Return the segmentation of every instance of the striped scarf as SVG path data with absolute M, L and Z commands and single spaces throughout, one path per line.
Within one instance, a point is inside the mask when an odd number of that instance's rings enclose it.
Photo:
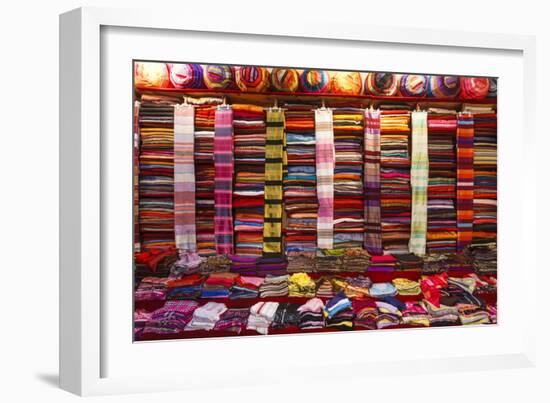
M 328 109 L 317 109 L 315 112 L 316 155 L 317 189 L 317 194 L 319 205 L 317 224 L 317 242 L 318 248 L 325 249 L 333 249 L 333 217 L 334 195 L 334 177 L 335 155 L 332 111 Z
M 427 138 L 427 112 L 412 112 L 411 116 L 412 120 L 412 152 L 411 173 L 412 205 L 411 236 L 409 242 L 409 252 L 422 256 L 426 251 L 427 219 L 427 191 L 429 170 Z
M 276 254 L 279 255 L 282 253 L 282 229 L 283 193 L 282 184 L 285 159 L 284 146 L 284 131 L 285 123 L 283 111 L 279 109 L 275 110 L 270 109 L 267 113 L 266 130 L 265 163 L 265 180 L 264 197 L 265 201 L 264 210 L 263 247 L 263 251 L 264 255 Z
M 457 131 L 457 231 L 457 251 L 461 252 L 472 242 L 473 218 L 473 152 L 474 126 L 473 115 L 468 112 L 463 112 L 458 114 Z
M 232 196 L 233 156 L 233 110 L 230 108 L 221 108 L 215 111 L 215 118 L 214 154 L 215 174 L 215 193 L 214 191 L 215 211 L 214 223 L 216 254 L 233 254 L 233 248 Z
M 365 144 L 364 161 L 365 200 L 364 211 L 366 225 L 365 228 L 366 232 L 364 246 L 366 250 L 373 254 L 379 255 L 383 253 L 381 231 L 380 183 L 380 111 L 375 111 L 365 110 L 365 136 L 364 140 Z
M 195 203 L 195 180 L 194 157 L 194 107 L 190 105 L 175 105 L 174 118 L 174 209 L 175 231 L 175 241 L 176 247 L 182 251 L 196 251 Z

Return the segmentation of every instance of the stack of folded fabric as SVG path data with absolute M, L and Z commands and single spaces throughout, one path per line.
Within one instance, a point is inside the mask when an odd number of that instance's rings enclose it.
M 480 275 L 496 274 L 497 270 L 497 250 L 496 243 L 490 243 L 490 244 L 468 248 L 465 252 L 470 258 L 477 273 L 482 274 Z
M 419 302 L 405 302 L 406 307 L 402 312 L 402 322 L 405 324 L 423 326 L 430 327 L 430 315 Z
M 423 266 L 423 259 L 415 254 L 409 253 L 404 253 L 402 254 L 398 254 L 394 257 L 397 259 L 397 269 L 404 271 L 421 271 Z
M 364 233 L 364 203 L 362 174 L 363 170 L 363 143 L 364 131 L 363 127 L 364 113 L 362 109 L 348 107 L 333 109 L 333 123 L 335 156 L 334 179 L 334 249 L 362 248 Z
M 240 275 L 231 289 L 230 299 L 253 298 L 257 298 L 259 294 L 259 289 L 265 279 L 262 277 L 248 276 L 244 276 Z
M 217 322 L 221 316 L 227 309 L 226 305 L 222 303 L 209 302 L 204 305 L 194 310 L 192 320 L 185 326 L 185 331 L 208 330 L 212 330 Z
M 143 332 L 147 323 L 151 320 L 152 313 L 143 309 L 136 309 L 134 312 L 134 336 L 137 340 Z
M 171 248 L 156 248 L 148 249 L 142 252 L 138 252 L 134 253 L 135 269 L 134 275 L 137 282 L 145 277 L 168 277 L 170 273 L 170 269 L 174 263 L 178 260 L 178 252 L 176 248 L 169 247 Z
M 478 324 L 486 324 L 491 323 L 490 314 L 479 306 L 474 304 L 464 303 L 460 303 L 455 307 L 457 308 L 461 324 L 463 325 Z
M 384 301 L 376 301 L 375 303 L 378 309 L 378 315 L 376 319 L 377 328 L 380 329 L 386 328 L 392 326 L 399 325 L 401 322 L 401 312 L 395 305 L 388 303 Z
M 245 327 L 249 330 L 254 330 L 261 334 L 268 335 L 268 330 L 274 319 L 276 312 L 278 308 L 279 304 L 278 302 L 258 302 L 250 308 L 250 314 L 248 318 L 247 327 Z
M 368 271 L 377 272 L 391 272 L 397 269 L 397 265 L 398 261 L 394 256 L 390 255 L 376 255 L 371 257 L 371 262 L 368 268 Z
M 167 281 L 168 292 L 167 293 L 167 299 L 195 299 L 201 297 L 201 290 L 205 277 L 199 274 L 192 274 L 175 279 L 173 278 Z
M 497 232 L 497 114 L 493 111 L 486 113 L 474 113 L 474 201 L 473 236 L 472 245 L 477 246 L 484 246 L 496 242 Z
M 484 305 L 482 301 L 474 295 L 468 291 L 468 287 L 461 285 L 457 283 L 451 283 L 450 280 L 448 286 L 440 290 L 440 303 L 445 305 L 454 306 L 458 306 L 458 304 L 473 305 L 480 307 Z
M 420 284 L 423 295 L 423 299 L 437 306 L 440 304 L 441 292 L 442 289 L 448 286 L 448 276 L 446 272 L 441 273 L 422 276 Z
M 195 158 L 195 187 L 196 209 L 195 215 L 197 247 L 197 252 L 202 256 L 211 256 L 215 255 L 214 223 L 214 182 L 215 178 L 214 157 L 214 127 L 216 107 L 211 105 L 202 105 L 195 108 L 195 136 L 194 140 L 195 150 L 194 154 Z
M 340 291 L 332 298 L 328 301 L 323 309 L 323 313 L 326 319 L 328 320 L 332 318 L 337 314 L 342 311 L 350 309 L 352 305 L 351 300 L 346 296 L 344 292 Z
M 211 273 L 203 284 L 200 298 L 228 298 L 230 294 L 230 290 L 239 275 L 235 273 L 224 272 L 220 273 Z
M 292 252 L 314 252 L 316 247 L 317 216 L 318 204 L 316 194 L 315 134 L 315 126 L 314 113 L 309 105 L 287 104 L 285 112 L 286 138 L 288 164 L 287 171 L 284 177 L 284 184 L 283 193 L 285 202 L 286 222 L 284 234 L 285 250 L 289 258 L 290 267 Z
M 311 272 L 315 271 L 315 258 L 316 252 L 312 251 L 291 251 L 287 253 L 288 264 L 287 269 L 287 273 L 307 272 Z
M 490 323 L 495 324 L 497 323 L 497 307 L 494 305 L 488 305 L 486 308 L 486 310 L 489 316 Z
M 288 292 L 288 297 L 314 297 L 316 292 L 316 287 L 315 283 L 310 276 L 306 273 L 294 273 L 289 277 Z
M 456 155 L 455 148 L 456 140 L 457 120 L 455 111 L 435 108 L 431 108 L 428 117 L 428 150 L 429 166 L 427 248 L 427 252 L 454 252 L 456 248 L 457 229 L 456 216 Z
M 269 257 L 263 256 L 258 259 L 256 263 L 257 269 L 257 275 L 261 276 L 274 275 L 283 275 L 287 273 L 287 263 L 284 256 L 277 256 Z
M 344 290 L 345 293 L 348 298 L 365 297 L 371 295 L 369 290 L 373 283 L 370 278 L 362 276 L 358 276 L 356 277 L 350 277 L 346 279 L 346 284 Z
M 412 296 L 419 295 L 421 292 L 420 284 L 419 282 L 404 278 L 396 278 L 392 280 L 392 284 L 396 287 L 398 295 Z
M 233 104 L 234 153 L 234 178 L 233 198 L 234 216 L 235 250 L 238 255 L 257 256 L 262 255 L 263 239 L 265 168 L 265 154 L 266 132 L 265 112 L 261 106 L 241 104 Z
M 352 306 L 354 314 L 354 324 L 355 328 L 362 328 L 370 330 L 375 330 L 377 327 L 377 318 L 379 314 L 378 308 L 374 299 L 370 298 L 361 298 L 357 299 L 352 299 Z
M 178 260 L 171 266 L 170 271 L 170 276 L 178 278 L 182 276 L 200 272 L 200 267 L 207 259 L 198 255 L 197 253 L 193 252 L 181 252 Z
M 430 316 L 430 326 L 441 326 L 454 325 L 459 322 L 459 317 L 458 310 L 456 307 L 440 304 L 437 306 L 433 304 L 425 300 L 421 302 Z
M 153 334 L 177 334 L 184 330 L 186 326 L 191 320 L 195 309 L 199 306 L 198 302 L 189 300 L 183 300 L 181 301 L 167 301 L 164 306 L 156 310 L 151 314 L 151 318 L 147 323 L 143 331 L 144 334 L 150 333 Z
M 423 259 L 422 274 L 433 274 L 445 272 L 448 270 L 449 261 L 448 260 L 448 256 L 442 254 L 436 253 L 432 253 L 424 256 Z
M 264 281 L 259 288 L 260 296 L 262 298 L 279 297 L 283 297 L 288 295 L 288 275 L 275 276 L 270 275 L 266 276 Z
M 343 262 L 344 250 L 324 249 L 318 249 L 316 255 L 316 264 L 315 271 L 320 272 L 338 272 L 341 270 Z
M 213 329 L 215 331 L 223 331 L 238 334 L 246 327 L 247 322 L 250 312 L 248 308 L 232 308 L 227 310 L 221 315 L 219 320 L 216 323 Z
M 324 304 L 322 300 L 318 298 L 314 298 L 309 300 L 298 308 L 299 316 L 299 325 L 300 329 L 316 329 L 323 328 L 325 324 L 323 311 L 324 307 Z
M 366 271 L 369 266 L 371 257 L 367 250 L 360 248 L 351 248 L 349 249 L 345 249 L 342 261 L 343 261 L 342 268 L 343 271 L 354 272 L 362 272 Z
M 298 310 L 299 306 L 298 304 L 288 303 L 280 303 L 276 311 L 274 319 L 272 325 L 273 328 L 283 328 L 291 326 L 298 326 L 299 322 L 299 314 Z
M 369 290 L 370 296 L 377 298 L 382 298 L 388 296 L 392 296 L 392 297 L 397 295 L 397 289 L 392 283 L 386 282 L 382 282 L 380 283 L 373 283 Z
M 177 99 L 169 97 L 144 95 L 141 99 L 141 103 L 138 120 L 141 140 L 139 148 L 139 225 L 141 237 L 141 244 L 144 249 L 174 247 L 174 207 L 173 202 L 174 180 L 174 109 Z
M 166 300 L 167 288 L 167 284 L 168 278 L 150 277 L 146 277 L 142 279 L 137 288 L 134 292 L 134 301 Z
M 231 262 L 230 258 L 226 255 L 215 255 L 213 256 L 208 256 L 205 261 L 200 264 L 199 268 L 199 272 L 203 273 L 222 272 L 226 272 L 230 270 Z
M 411 211 L 410 166 L 409 150 L 410 118 L 409 110 L 404 109 L 397 109 L 393 110 L 382 110 L 380 122 L 381 132 L 380 182 L 381 190 L 381 216 L 382 242 L 384 250 L 394 253 L 403 253 L 408 252 L 408 246 L 410 235 Z
M 229 257 L 231 260 L 231 266 L 230 271 L 244 275 L 255 275 L 257 271 L 257 267 L 256 264 L 258 260 L 258 256 L 250 256 L 232 255 Z
M 330 277 L 322 276 L 316 281 L 317 285 L 317 287 L 316 296 L 322 298 L 330 298 L 334 297 L 335 293 L 333 286 L 332 280 Z

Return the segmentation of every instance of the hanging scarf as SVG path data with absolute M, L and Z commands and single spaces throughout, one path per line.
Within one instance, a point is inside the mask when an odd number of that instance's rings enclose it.
M 429 170 L 427 136 L 427 112 L 412 112 L 412 151 L 411 174 L 412 203 L 411 222 L 411 236 L 409 242 L 409 251 L 420 256 L 424 255 L 426 250 L 427 220 L 427 191 Z
M 335 156 L 332 111 L 328 109 L 318 109 L 315 111 L 316 157 L 317 187 L 317 194 L 319 205 L 317 224 L 317 247 L 323 249 L 333 249 L 333 217 L 334 195 L 334 174 Z
M 264 210 L 263 247 L 263 251 L 264 255 L 275 254 L 280 255 L 282 252 L 282 231 L 283 191 L 282 187 L 283 181 L 284 159 L 284 128 L 285 124 L 283 111 L 279 109 L 275 110 L 270 109 L 267 113 L 266 132 L 265 161 L 265 178 L 264 197 L 265 201 Z
M 214 155 L 215 171 L 215 191 L 214 195 L 215 203 L 215 215 L 214 219 L 215 233 L 216 254 L 229 254 L 233 253 L 233 233 L 232 210 L 232 181 L 234 164 L 233 159 L 233 110 L 229 108 L 216 109 L 215 119 Z
M 473 219 L 473 151 L 474 127 L 473 115 L 468 112 L 463 112 L 458 115 L 457 130 L 457 231 L 457 251 L 461 253 L 472 241 Z
M 364 246 L 371 254 L 382 255 L 381 220 L 380 193 L 380 111 L 369 110 L 365 110 L 365 136 L 364 169 L 365 191 L 366 189 L 364 212 L 366 225 L 365 226 L 365 241 Z

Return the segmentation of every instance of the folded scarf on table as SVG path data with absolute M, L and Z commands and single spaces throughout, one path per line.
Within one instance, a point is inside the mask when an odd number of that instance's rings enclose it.
M 339 292 L 332 298 L 327 302 L 323 310 L 323 313 L 326 318 L 330 319 L 340 312 L 344 310 L 351 308 L 352 304 L 350 300 L 346 296 L 344 292 Z
M 250 312 L 248 308 L 232 308 L 224 312 L 216 323 L 213 329 L 215 331 L 225 331 L 240 334 L 242 330 L 246 327 L 248 317 Z
M 255 330 L 261 334 L 268 334 L 268 330 L 273 321 L 276 312 L 279 305 L 279 302 L 258 302 L 250 308 L 250 315 L 248 319 L 247 328 L 249 330 Z
M 228 309 L 225 304 L 213 302 L 209 302 L 204 305 L 194 310 L 192 319 L 190 323 L 185 326 L 185 331 L 204 330 L 212 330 L 222 314 Z

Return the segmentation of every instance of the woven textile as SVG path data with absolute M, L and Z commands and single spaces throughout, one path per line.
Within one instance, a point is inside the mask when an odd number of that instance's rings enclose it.
M 412 203 L 411 236 L 409 242 L 409 252 L 419 255 L 424 255 L 426 250 L 427 218 L 427 192 L 429 169 L 427 135 L 427 112 L 412 112 L 412 144 L 411 177 Z
M 175 105 L 174 114 L 174 219 L 175 239 L 176 247 L 183 251 L 196 251 L 195 203 L 194 135 L 194 107 L 190 105 Z
M 282 231 L 283 193 L 283 166 L 285 161 L 284 154 L 284 114 L 282 110 L 278 109 L 270 109 L 267 113 L 265 154 L 265 179 L 264 198 L 265 202 L 264 211 L 263 246 L 264 255 L 269 254 L 282 254 Z
M 471 244 L 473 232 L 473 156 L 474 126 L 473 117 L 471 113 L 466 112 L 458 114 L 457 135 L 457 227 L 458 231 L 457 236 L 457 251 L 459 252 Z
M 332 118 L 332 111 L 324 108 L 315 110 L 316 150 L 317 194 L 319 205 L 317 224 L 317 247 L 323 249 L 332 249 L 333 245 L 333 218 L 334 196 L 334 173 L 335 159 L 334 138 Z
M 232 210 L 232 180 L 234 164 L 233 163 L 233 110 L 230 108 L 221 108 L 216 110 L 215 119 L 214 154 L 215 170 L 215 216 L 214 220 L 215 230 L 215 242 L 216 252 L 220 254 L 233 253 L 233 233 Z
M 365 230 L 364 246 L 371 254 L 382 254 L 381 220 L 380 201 L 380 111 L 369 110 L 365 110 L 365 128 L 364 133 L 365 137 L 364 168 L 365 198 L 364 202 Z
M 134 249 L 137 253 L 141 251 L 140 231 L 139 222 L 139 169 L 140 137 L 139 118 L 140 102 L 136 100 L 134 104 L 133 125 L 134 136 L 133 139 L 133 208 L 134 230 Z

